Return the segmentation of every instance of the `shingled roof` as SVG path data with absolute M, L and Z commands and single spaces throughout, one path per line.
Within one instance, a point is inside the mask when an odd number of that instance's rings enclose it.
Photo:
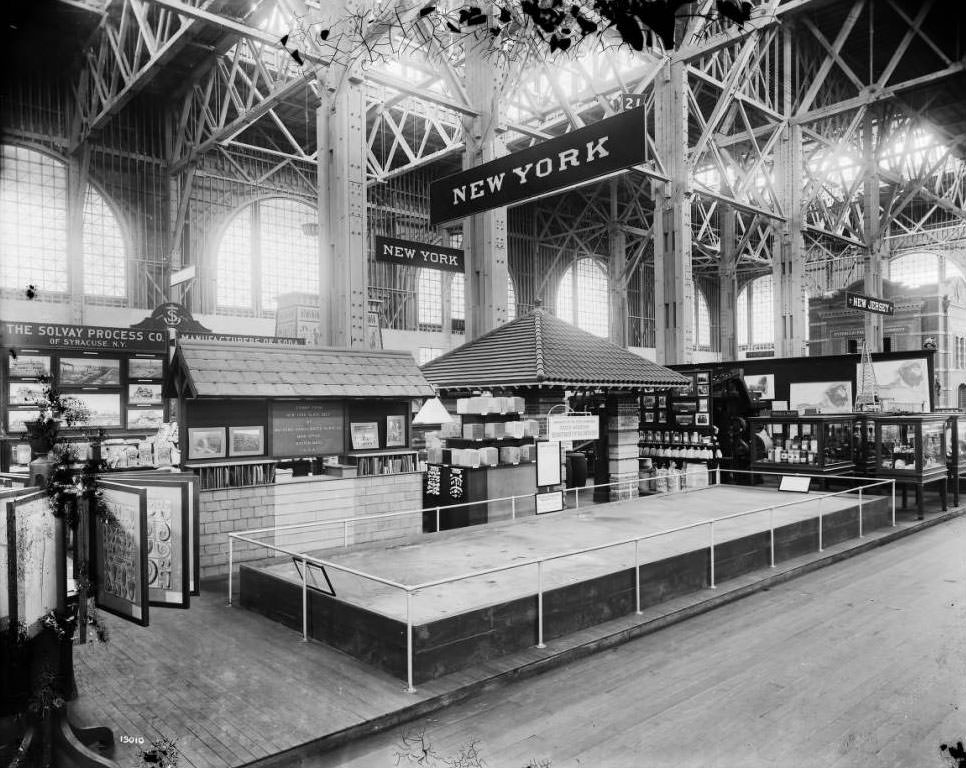
M 634 389 L 653 386 L 675 386 L 688 383 L 681 374 L 643 358 L 537 308 L 533 312 L 508 323 L 425 364 L 421 369 L 427 379 L 443 391 L 451 391 L 484 388 L 557 387 L 576 388 L 589 386 L 616 389 Z
M 181 340 L 178 345 L 166 388 L 173 395 L 173 381 L 180 376 L 186 397 L 334 397 L 386 397 L 407 398 L 432 396 L 434 392 L 409 353 L 379 350 L 355 350 L 265 343 L 243 344 L 224 342 Z

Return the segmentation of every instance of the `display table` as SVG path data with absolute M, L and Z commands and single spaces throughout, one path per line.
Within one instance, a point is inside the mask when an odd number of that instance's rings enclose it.
M 925 486 L 934 482 L 940 486 L 943 511 L 947 509 L 947 474 L 946 428 L 949 415 L 941 413 L 927 413 L 897 416 L 883 414 L 869 417 L 874 423 L 875 471 L 876 477 L 891 478 L 903 486 L 903 507 L 906 502 L 906 490 L 908 485 L 915 486 L 918 518 L 923 519 L 923 495 Z
M 855 471 L 853 440 L 855 417 L 851 414 L 835 415 L 754 417 L 749 420 L 751 426 L 752 470 L 779 473 L 800 473 L 827 476 L 850 474 Z M 827 488 L 827 478 L 824 483 Z

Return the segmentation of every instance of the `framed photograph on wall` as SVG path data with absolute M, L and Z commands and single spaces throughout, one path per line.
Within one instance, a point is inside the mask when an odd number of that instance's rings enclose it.
M 653 411 L 643 411 L 643 419 L 644 423 L 655 423 L 655 415 Z
M 49 376 L 51 372 L 51 356 L 41 356 L 20 354 L 16 358 L 9 356 L 9 377 L 38 378 L 42 376 Z
M 386 447 L 406 446 L 406 420 L 405 416 L 399 415 L 390 415 L 386 417 Z
M 667 413 L 664 411 L 657 411 L 657 423 L 662 424 L 667 424 Z
M 44 384 L 39 382 L 15 382 L 13 381 L 9 383 L 9 396 L 8 403 L 11 405 L 32 405 L 44 400 Z
M 161 379 L 163 376 L 163 360 L 159 358 L 131 358 L 128 362 L 128 379 Z
M 695 426 L 710 426 L 710 414 L 706 413 L 699 413 L 695 415 Z
M 708 397 L 710 388 L 709 384 L 699 384 L 697 388 L 697 393 L 699 397 Z
M 667 405 L 667 397 L 662 395 L 663 396 L 658 396 L 657 400 L 657 404 L 659 408 L 665 408 Z
M 757 374 L 744 376 L 744 381 L 749 392 L 758 392 L 760 395 L 760 399 L 773 400 L 775 396 L 774 374 Z
M 705 397 L 698 399 L 698 411 L 701 412 L 705 412 L 705 413 L 709 411 L 709 398 Z
M 188 430 L 188 459 L 193 460 L 226 457 L 226 451 L 225 443 L 226 431 L 224 427 L 219 428 L 192 428 Z
M 696 383 L 699 385 L 706 384 L 710 384 L 710 372 L 705 371 L 703 372 L 696 372 Z
M 71 393 L 67 396 L 85 415 L 76 423 L 92 426 L 121 426 L 121 396 L 118 392 L 114 394 L 102 393 Z
M 352 446 L 353 450 L 364 450 L 379 449 L 378 422 L 350 423 L 350 433 Z
M 127 428 L 141 430 L 156 430 L 163 422 L 163 409 L 159 408 L 134 408 L 127 411 Z
M 162 403 L 161 384 L 144 383 L 128 384 L 128 405 L 159 405 Z
M 93 358 L 61 358 L 59 362 L 60 387 L 75 386 L 118 386 L 120 382 L 120 359 L 115 359 Z
M 229 456 L 252 456 L 264 454 L 264 428 L 259 425 L 253 426 L 229 427 Z
M 644 395 L 642 399 L 643 407 L 646 408 L 654 408 L 656 404 L 656 397 L 653 395 Z

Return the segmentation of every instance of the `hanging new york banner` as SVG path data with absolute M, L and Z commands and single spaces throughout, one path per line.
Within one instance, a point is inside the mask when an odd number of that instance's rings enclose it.
M 645 141 L 645 108 L 634 109 L 465 171 L 437 180 L 431 184 L 431 225 L 518 203 L 582 184 L 644 162 L 646 158 Z
M 414 241 L 409 241 L 377 235 L 375 239 L 375 261 L 447 271 L 464 272 L 464 255 L 462 250 Z

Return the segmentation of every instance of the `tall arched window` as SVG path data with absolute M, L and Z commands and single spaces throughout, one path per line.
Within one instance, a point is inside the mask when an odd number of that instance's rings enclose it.
M 62 161 L 38 151 L 14 145 L 3 145 L 0 163 L 0 241 L 4 254 L 0 261 L 0 288 L 22 291 L 31 284 L 42 292 L 63 293 L 69 290 L 67 261 L 69 205 L 67 190 L 67 167 Z M 127 264 L 125 238 L 116 214 L 107 201 L 94 186 L 88 184 L 81 213 L 83 225 L 82 252 L 84 295 L 126 299 L 127 293 Z
M 297 200 L 282 198 L 271 198 L 254 202 L 237 212 L 227 223 L 217 249 L 217 303 L 220 308 L 249 310 L 258 313 L 276 311 L 278 295 L 290 292 L 317 292 L 319 275 L 318 240 L 305 225 L 316 222 L 317 216 L 315 207 Z
M 570 266 L 563 275 L 558 285 L 556 300 L 556 315 L 561 318 L 589 332 L 602 337 L 608 336 L 609 302 L 607 274 L 598 262 L 591 258 L 585 257 L 579 259 Z
M 773 275 L 764 275 L 745 285 L 739 293 L 736 302 L 738 345 L 762 344 L 774 343 Z
M 695 313 L 694 322 L 696 343 L 699 348 L 706 349 L 710 349 L 712 344 L 711 335 L 711 319 L 709 307 L 707 300 L 703 292 L 696 287 L 694 295 L 695 299 L 694 304 Z
M 903 255 L 892 259 L 889 264 L 889 279 L 909 287 L 917 287 L 922 285 L 938 283 L 940 273 L 940 262 L 937 254 L 927 252 Z M 945 272 L 946 278 L 957 277 L 963 278 L 963 272 L 950 260 L 945 261 Z
M 517 317 L 516 294 L 514 283 L 512 278 L 508 273 L 507 280 L 507 312 L 506 316 L 508 322 L 513 320 Z

